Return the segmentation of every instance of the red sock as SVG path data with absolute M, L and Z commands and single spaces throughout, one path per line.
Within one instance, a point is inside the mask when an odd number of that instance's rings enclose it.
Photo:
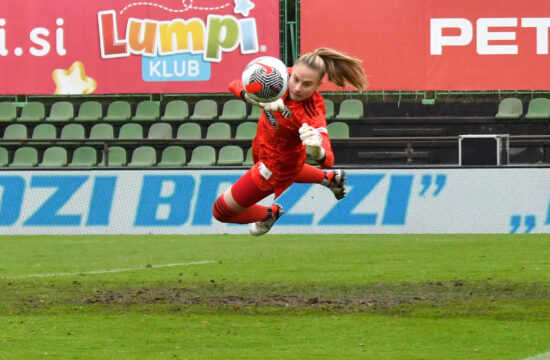
M 322 170 L 311 165 L 305 164 L 295 180 L 296 183 L 320 183 L 324 180 L 325 176 L 325 172 Z

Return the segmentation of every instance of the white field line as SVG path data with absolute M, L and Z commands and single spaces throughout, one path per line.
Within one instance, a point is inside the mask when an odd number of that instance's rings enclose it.
M 546 352 L 535 356 L 523 359 L 521 360 L 550 360 L 550 352 Z
M 212 263 L 216 261 L 195 261 L 197 262 L 177 263 L 167 264 L 153 265 L 134 268 L 108 269 L 110 270 L 96 270 L 84 272 L 66 273 L 56 273 L 34 274 L 19 276 L 9 276 L 5 278 L 12 279 L 35 278 L 54 277 L 63 277 L 70 276 L 89 275 L 102 274 L 117 273 L 135 271 L 161 268 L 176 267 L 196 265 L 200 265 Z

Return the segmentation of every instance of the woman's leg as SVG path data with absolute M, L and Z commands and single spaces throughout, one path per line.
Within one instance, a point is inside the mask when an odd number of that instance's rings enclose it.
M 308 164 L 305 164 L 295 180 L 295 183 L 311 183 L 324 185 L 330 189 L 338 200 L 342 199 L 346 195 L 345 186 L 345 172 L 342 170 L 330 170 L 326 171 Z
M 234 184 L 221 195 L 215 202 L 213 206 L 213 214 L 216 219 L 221 222 L 243 224 L 264 221 L 272 217 L 272 214 L 278 210 L 277 204 L 269 207 L 256 204 L 273 192 L 259 189 L 252 179 L 251 169 Z

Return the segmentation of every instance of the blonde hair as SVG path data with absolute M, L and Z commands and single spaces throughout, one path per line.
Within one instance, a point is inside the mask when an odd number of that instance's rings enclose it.
M 296 61 L 294 65 L 303 64 L 319 72 L 320 78 L 322 80 L 326 73 L 328 80 L 341 87 L 345 87 L 347 83 L 356 89 L 361 92 L 365 90 L 368 84 L 366 76 L 360 60 L 346 55 L 330 48 L 319 48 L 312 52 L 307 53 L 301 56 Z

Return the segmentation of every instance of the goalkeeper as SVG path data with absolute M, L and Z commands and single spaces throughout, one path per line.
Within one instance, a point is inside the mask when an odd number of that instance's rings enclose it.
M 366 76 L 359 60 L 327 48 L 319 48 L 313 52 L 302 55 L 290 70 L 288 92 L 279 100 L 269 103 L 258 103 L 247 96 L 240 79 L 230 83 L 229 88 L 232 93 L 254 105 L 262 107 L 263 111 L 258 121 L 257 133 L 252 144 L 254 166 L 216 200 L 213 206 L 213 217 L 222 222 L 248 224 L 250 233 L 256 236 L 264 234 L 269 231 L 275 222 L 284 212 L 280 204 L 274 204 L 267 208 L 257 203 L 274 192 L 276 198 L 293 183 L 318 183 L 327 186 L 339 200 L 345 196 L 345 174 L 342 170 L 328 171 L 306 164 L 307 153 L 318 162 L 321 168 L 330 169 L 334 163 L 334 157 L 326 127 L 324 99 L 318 90 L 326 74 L 330 81 L 343 88 L 347 83 L 359 91 L 363 91 L 367 84 Z

